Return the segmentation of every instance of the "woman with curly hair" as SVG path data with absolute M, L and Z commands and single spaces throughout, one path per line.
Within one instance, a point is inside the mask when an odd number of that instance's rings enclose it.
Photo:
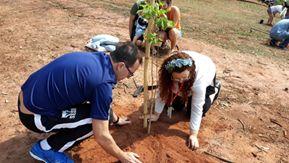
M 191 51 L 174 51 L 171 56 L 164 60 L 159 71 L 159 88 L 157 97 L 155 105 L 155 113 L 151 116 L 151 121 L 157 121 L 164 108 L 167 108 L 167 112 L 169 117 L 171 116 L 173 110 L 178 110 L 185 109 L 189 117 L 190 115 L 190 135 L 188 140 L 188 144 L 189 148 L 195 149 L 199 147 L 198 139 L 197 137 L 201 122 L 202 117 L 206 114 L 212 104 L 216 99 L 219 93 L 220 89 L 220 82 L 216 80 L 216 69 L 215 65 L 212 60 L 208 57 L 204 55 Z

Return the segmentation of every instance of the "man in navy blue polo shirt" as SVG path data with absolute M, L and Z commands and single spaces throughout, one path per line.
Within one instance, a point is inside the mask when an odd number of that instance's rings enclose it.
M 117 145 L 109 132 L 108 126 L 108 122 L 110 111 L 110 105 L 112 101 L 112 91 L 113 85 L 124 78 L 131 77 L 141 64 L 142 60 L 136 46 L 131 43 L 125 43 L 118 46 L 115 51 L 109 55 L 99 52 L 76 52 L 66 54 L 56 59 L 31 75 L 21 88 L 18 104 L 20 121 L 30 130 L 41 133 L 44 132 L 56 132 L 46 139 L 36 142 L 30 151 L 30 155 L 35 159 L 46 162 L 72 162 L 74 161 L 62 152 L 71 147 L 77 142 L 94 135 L 96 140 L 106 151 L 120 160 L 126 162 L 139 162 L 137 154 L 130 152 L 123 152 Z

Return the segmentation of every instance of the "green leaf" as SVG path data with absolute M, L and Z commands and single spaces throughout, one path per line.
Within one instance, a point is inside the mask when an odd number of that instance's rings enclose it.
M 162 18 L 155 19 L 157 20 L 155 21 L 158 28 L 162 30 L 165 30 L 167 27 L 168 22 L 167 24 L 168 20 L 164 17 L 160 17 Z
M 167 10 L 161 9 L 160 9 L 164 4 L 164 2 L 160 2 L 152 4 L 148 3 L 142 4 L 141 5 L 142 9 L 138 11 L 138 14 L 143 17 L 143 18 L 148 20 L 152 19 L 156 22 L 154 24 L 158 29 L 162 30 L 166 30 L 168 28 L 173 28 L 174 26 L 174 25 L 173 21 L 169 21 L 166 16 Z M 150 44 L 154 45 L 160 42 L 161 42 L 156 33 L 145 33 L 145 40 L 149 42 Z
M 175 25 L 173 21 L 168 20 L 167 24 L 167 28 L 173 28 Z
M 162 41 L 158 38 L 156 33 L 149 33 L 145 35 L 145 40 L 146 40 L 152 45 L 154 45 Z

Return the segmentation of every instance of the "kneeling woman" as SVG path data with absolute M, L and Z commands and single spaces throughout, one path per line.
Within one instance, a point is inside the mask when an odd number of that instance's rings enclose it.
M 177 109 L 185 109 L 190 117 L 190 134 L 188 142 L 188 146 L 193 149 L 199 148 L 198 138 L 197 137 L 202 117 L 206 114 L 212 104 L 217 97 L 220 89 L 220 83 L 216 79 L 216 69 L 215 65 L 212 60 L 208 57 L 204 55 L 191 51 L 176 51 L 178 52 L 173 52 L 173 54 L 163 62 L 160 70 L 159 71 L 159 90 L 155 106 L 155 113 L 151 116 L 151 121 L 157 121 L 165 106 L 167 110 L 169 116 L 171 116 L 172 110 Z

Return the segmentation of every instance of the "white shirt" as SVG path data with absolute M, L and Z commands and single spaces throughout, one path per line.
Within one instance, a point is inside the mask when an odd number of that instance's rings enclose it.
M 270 7 L 271 13 L 276 14 L 277 13 L 281 13 L 283 9 L 283 6 L 281 5 L 274 5 L 276 6 L 272 6 Z
M 212 60 L 209 57 L 193 51 L 182 51 L 185 53 L 189 55 L 194 60 L 196 69 L 195 68 L 196 75 L 195 80 L 191 89 L 193 94 L 192 99 L 191 109 L 190 124 L 190 129 L 193 131 L 198 131 L 200 127 L 203 111 L 203 106 L 205 102 L 206 88 L 210 85 L 211 85 L 215 76 L 216 72 L 216 67 Z M 160 97 L 158 91 L 155 107 L 155 112 L 160 113 L 164 110 L 165 103 Z

